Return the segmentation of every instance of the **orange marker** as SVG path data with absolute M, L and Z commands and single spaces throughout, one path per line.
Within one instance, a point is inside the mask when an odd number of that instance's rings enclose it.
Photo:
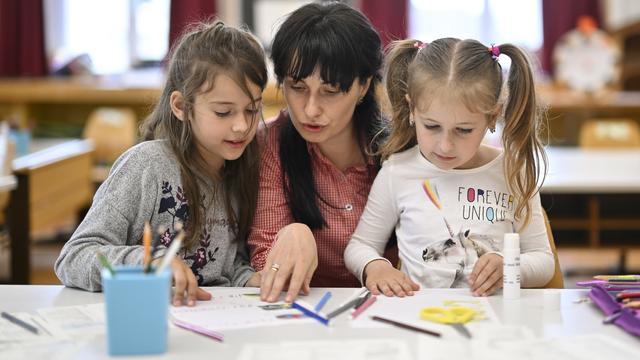
M 151 228 L 149 222 L 147 221 L 144 226 L 143 239 L 144 253 L 143 262 L 143 266 L 144 272 L 148 272 L 151 261 L 151 237 L 152 239 Z

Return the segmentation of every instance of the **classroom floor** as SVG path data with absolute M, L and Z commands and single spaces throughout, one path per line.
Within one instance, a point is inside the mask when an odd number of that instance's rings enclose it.
M 592 249 L 560 248 L 558 252 L 561 266 L 565 275 L 565 288 L 574 288 L 577 281 L 589 279 L 594 275 L 614 272 L 619 263 L 621 253 L 617 250 L 607 249 Z M 32 261 L 31 284 L 58 284 L 60 283 L 53 271 L 53 265 L 58 255 L 63 244 L 63 240 L 57 239 L 34 244 L 31 251 Z M 640 249 L 627 251 L 626 267 L 629 272 L 640 273 Z

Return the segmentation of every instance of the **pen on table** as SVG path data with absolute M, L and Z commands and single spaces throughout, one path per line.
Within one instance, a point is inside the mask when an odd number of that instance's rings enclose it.
M 4 318 L 12 323 L 17 325 L 37 335 L 39 335 L 39 329 L 34 326 L 6 312 L 2 311 L 1 316 L 3 318 Z
M 156 274 L 159 274 L 169 265 L 179 249 L 181 245 L 184 235 L 184 231 L 180 231 L 173 240 L 170 245 L 156 270 Z
M 365 292 L 359 295 L 359 301 L 355 304 L 354 308 L 358 308 L 359 307 L 372 296 L 372 293 L 368 290 L 365 291 Z
M 144 225 L 143 238 L 144 255 L 143 256 L 143 269 L 145 273 L 149 272 L 151 260 L 151 237 L 152 237 L 150 224 L 147 220 Z
M 342 313 L 355 306 L 361 301 L 361 297 L 356 297 L 342 304 L 332 311 L 327 315 L 327 318 L 330 319 Z
M 639 309 L 640 309 L 640 301 L 630 301 L 623 304 L 622 307 L 626 308 Z
M 441 337 L 440 333 L 411 325 L 403 323 L 393 320 L 376 316 L 372 316 L 371 319 L 377 321 L 389 324 L 398 327 L 405 329 L 422 333 L 436 337 Z
M 328 325 L 329 319 L 324 317 L 323 315 L 315 312 L 316 311 L 311 310 L 311 306 L 308 304 L 300 300 L 297 300 L 292 303 L 292 308 L 294 308 L 299 310 L 304 314 L 319 321 L 320 322 L 325 325 Z
M 369 307 L 377 300 L 377 296 L 369 296 L 366 300 L 355 309 L 350 316 L 351 319 L 355 319 L 356 317 L 362 313 Z
M 177 319 L 172 319 L 173 324 L 179 327 L 196 333 L 216 340 L 222 341 L 224 340 L 224 336 L 222 333 L 204 328 L 199 326 L 187 323 Z
M 620 279 L 631 279 L 640 280 L 640 275 L 598 275 L 593 277 L 594 279 L 601 280 Z
M 632 291 L 630 292 L 621 292 L 616 295 L 617 300 L 630 299 L 640 298 L 640 291 Z
M 115 276 L 116 275 L 114 270 L 110 263 L 104 254 L 98 251 L 97 254 L 98 259 L 102 266 L 108 270 L 110 272 L 111 276 Z
M 332 295 L 333 294 L 329 291 L 327 291 L 319 301 L 315 307 L 315 311 L 318 312 L 322 309 Z

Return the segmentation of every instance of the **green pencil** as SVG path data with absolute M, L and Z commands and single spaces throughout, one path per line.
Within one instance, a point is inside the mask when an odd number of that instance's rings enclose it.
M 104 268 L 108 269 L 112 276 L 115 276 L 115 272 L 105 255 L 98 251 L 97 256 L 101 264 Z

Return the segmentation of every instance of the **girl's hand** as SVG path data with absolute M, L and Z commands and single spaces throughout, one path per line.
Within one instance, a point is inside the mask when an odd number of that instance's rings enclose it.
M 294 223 L 284 227 L 279 231 L 275 242 L 268 256 L 261 274 L 260 295 L 261 300 L 271 302 L 276 301 L 282 290 L 288 286 L 288 291 L 285 298 L 285 302 L 292 302 L 302 289 L 303 294 L 308 294 L 310 290 L 309 284 L 318 264 L 318 259 L 315 239 L 308 226 L 298 223 Z
M 394 296 L 402 297 L 407 296 L 412 296 L 414 291 L 419 290 L 420 286 L 414 282 L 404 273 L 396 269 L 385 260 L 375 260 L 366 265 L 364 272 L 365 280 L 365 286 L 375 295 L 383 294 L 387 296 Z
M 197 300 L 211 300 L 211 294 L 198 287 L 197 280 L 190 267 L 189 267 L 181 260 L 177 258 L 174 258 L 171 263 L 174 285 L 173 306 L 180 306 L 184 304 L 190 306 L 195 306 Z
M 503 271 L 503 259 L 500 255 L 493 253 L 489 253 L 481 256 L 476 263 L 472 272 L 469 278 L 469 285 L 474 296 L 486 296 L 491 295 L 502 287 Z

